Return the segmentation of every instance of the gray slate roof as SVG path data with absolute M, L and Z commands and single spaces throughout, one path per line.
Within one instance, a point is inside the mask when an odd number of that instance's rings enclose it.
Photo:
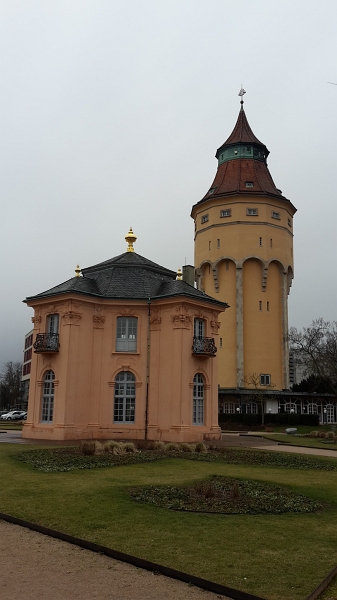
M 72 293 L 105 299 L 149 299 L 153 300 L 166 297 L 185 296 L 203 301 L 225 309 L 228 305 L 209 296 L 183 281 L 176 281 L 176 273 L 149 260 L 134 252 L 125 252 L 125 253 L 96 265 L 82 269 L 82 277 L 74 277 L 44 292 L 26 298 L 25 302 L 45 298 L 58 296 L 68 293 Z

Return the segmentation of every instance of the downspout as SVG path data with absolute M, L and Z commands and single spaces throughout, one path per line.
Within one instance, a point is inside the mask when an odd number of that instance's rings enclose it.
M 149 296 L 148 303 L 148 314 L 147 337 L 147 352 L 146 375 L 146 396 L 145 419 L 145 440 L 147 440 L 148 432 L 148 416 L 149 394 L 149 386 L 150 364 L 150 317 L 151 313 L 150 311 L 151 303 L 151 299 Z

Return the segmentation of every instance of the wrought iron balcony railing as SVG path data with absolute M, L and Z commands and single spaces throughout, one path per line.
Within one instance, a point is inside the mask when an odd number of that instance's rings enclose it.
M 194 336 L 193 339 L 192 353 L 196 355 L 203 356 L 213 357 L 216 355 L 217 349 L 214 342 L 214 338 L 200 337 Z
M 35 343 L 33 344 L 35 353 L 52 352 L 59 352 L 59 333 L 45 333 L 43 334 L 37 334 Z

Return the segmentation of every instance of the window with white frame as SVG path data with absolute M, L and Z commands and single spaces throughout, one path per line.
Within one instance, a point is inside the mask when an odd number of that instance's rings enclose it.
M 284 409 L 286 413 L 295 413 L 297 412 L 296 408 L 296 404 L 294 403 L 289 402 L 284 405 Z
M 193 383 L 193 425 L 204 425 L 204 380 L 203 376 L 199 373 L 194 376 Z
M 135 423 L 135 408 L 136 394 L 135 377 L 130 371 L 123 371 L 117 374 L 115 382 L 114 405 L 114 423 Z
M 235 404 L 231 402 L 225 402 L 223 406 L 223 412 L 227 414 L 234 414 L 235 412 Z
M 256 208 L 247 208 L 246 210 L 246 214 L 249 216 L 257 216 L 258 214 L 258 209 Z
M 116 349 L 117 352 L 136 352 L 137 348 L 137 331 L 138 319 L 135 317 L 117 317 L 117 326 Z
M 246 404 L 246 413 L 249 414 L 257 414 L 257 404 L 254 402 L 249 402 L 247 403 Z
M 316 403 L 311 403 L 309 404 L 308 405 L 308 414 L 317 415 L 318 413 L 318 407 Z
M 204 320 L 199 318 L 195 318 L 194 321 L 194 336 L 198 338 L 202 338 L 205 337 L 205 322 Z
M 46 423 L 50 423 L 53 421 L 54 403 L 54 385 L 55 375 L 52 370 L 48 370 L 45 375 L 43 381 L 42 403 L 41 418 L 41 422 Z
M 260 374 L 260 385 L 270 385 L 271 381 L 271 375 L 269 374 Z
M 47 318 L 47 333 L 50 334 L 57 334 L 59 330 L 59 314 L 49 314 Z
M 220 218 L 230 217 L 231 215 L 231 209 L 222 209 L 224 210 L 220 210 Z
M 209 215 L 207 214 L 203 215 L 201 218 L 201 222 L 202 224 L 208 222 L 209 218 Z
M 280 217 L 280 213 L 276 211 L 272 211 L 272 214 L 271 215 L 273 219 L 278 219 L 279 221 Z

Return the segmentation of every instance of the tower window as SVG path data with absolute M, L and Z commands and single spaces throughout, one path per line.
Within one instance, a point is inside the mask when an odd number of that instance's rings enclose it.
M 270 242 L 270 246 L 272 249 L 273 245 L 273 241 L 271 237 Z
M 271 215 L 273 219 L 280 219 L 280 213 L 275 211 L 274 212 L 273 210 Z
M 262 311 L 262 301 L 259 301 L 259 311 Z
M 223 209 L 225 210 L 220 210 L 220 218 L 229 217 L 231 216 L 231 209 Z
M 271 377 L 270 374 L 260 374 L 260 385 L 270 385 L 271 381 Z
M 259 246 L 260 246 L 264 245 L 262 243 L 262 237 L 259 237 Z
M 201 223 L 205 223 L 208 222 L 209 218 L 209 216 L 210 215 L 206 214 L 202 216 L 201 219 Z
M 258 214 L 258 209 L 256 208 L 247 208 L 246 210 L 246 214 L 249 216 L 257 216 Z
M 289 217 L 288 220 L 288 226 L 291 227 L 291 221 Z
M 220 248 L 220 239 L 217 239 L 217 248 Z
M 267 301 L 267 310 L 269 313 L 269 301 Z
M 209 250 L 211 250 L 211 241 L 209 241 Z
M 223 345 L 222 337 L 221 336 L 219 341 L 220 349 Z
M 254 187 L 254 183 L 252 182 L 246 182 L 245 184 L 246 188 L 252 188 Z

